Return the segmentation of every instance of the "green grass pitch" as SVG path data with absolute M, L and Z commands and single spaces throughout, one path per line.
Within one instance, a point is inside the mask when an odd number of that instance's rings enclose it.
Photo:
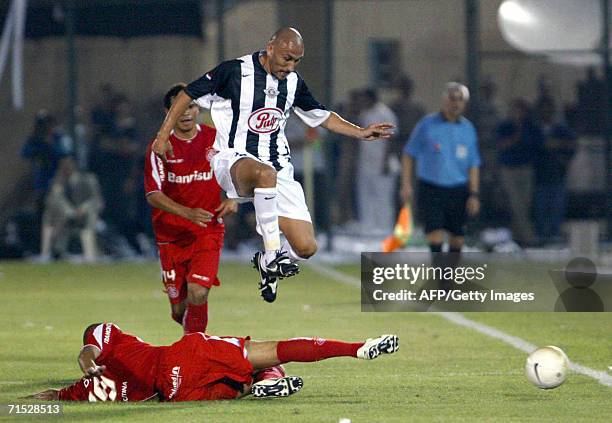
M 116 421 L 303 422 L 337 422 L 343 417 L 355 422 L 460 421 L 608 421 L 612 415 L 612 390 L 585 376 L 571 373 L 565 385 L 550 391 L 539 390 L 528 383 L 522 371 L 526 355 L 510 346 L 427 313 L 361 313 L 358 289 L 317 274 L 307 266 L 299 276 L 281 282 L 278 300 L 270 305 L 261 300 L 256 289 L 257 274 L 244 263 L 222 263 L 221 276 L 222 286 L 211 291 L 209 334 L 251 336 L 255 339 L 278 339 L 301 336 L 317 336 L 357 341 L 384 333 L 398 333 L 401 347 L 398 353 L 369 362 L 342 357 L 317 363 L 287 364 L 288 373 L 303 376 L 305 383 L 303 390 L 290 398 L 271 400 L 246 399 L 233 401 L 169 404 L 65 403 L 63 416 L 57 421 Z M 170 319 L 169 306 L 160 281 L 157 263 L 82 266 L 59 264 L 43 266 L 6 262 L 0 264 L 1 303 L 0 312 L 0 403 L 25 402 L 16 398 L 50 387 L 60 388 L 81 377 L 76 361 L 83 329 L 92 322 L 109 321 L 153 344 L 169 344 L 181 336 L 182 329 Z M 612 313 L 472 313 L 467 316 L 538 345 L 556 344 L 565 350 L 572 360 L 603 372 L 612 364 Z M 342 266 L 341 270 L 358 277 L 359 266 Z

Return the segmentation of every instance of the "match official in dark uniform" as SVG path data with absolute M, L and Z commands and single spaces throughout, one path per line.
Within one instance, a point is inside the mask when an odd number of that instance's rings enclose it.
M 478 215 L 480 209 L 479 194 L 479 168 L 481 164 L 476 131 L 472 123 L 462 115 L 469 99 L 469 92 L 466 86 L 455 82 L 450 82 L 445 85 L 442 97 L 443 101 L 441 111 L 423 117 L 412 132 L 403 152 L 401 195 L 405 202 L 411 201 L 413 196 L 413 168 L 416 161 L 417 210 L 421 220 L 424 224 L 428 243 L 432 253 L 438 253 L 442 251 L 445 233 L 449 234 L 449 253 L 460 253 L 464 243 L 466 217 Z M 455 254 L 456 258 L 457 262 L 460 254 Z

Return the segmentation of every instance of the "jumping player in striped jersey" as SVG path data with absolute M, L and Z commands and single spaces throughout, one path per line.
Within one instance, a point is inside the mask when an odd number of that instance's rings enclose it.
M 152 150 L 165 159 L 172 158 L 173 150 L 169 135 L 177 120 L 194 99 L 202 107 L 210 108 L 217 131 L 214 147 L 218 152 L 212 159 L 215 176 L 228 197 L 254 203 L 258 231 L 263 239 L 264 251 L 255 253 L 253 263 L 260 273 L 260 292 L 265 301 L 275 301 L 278 279 L 291 276 L 298 272 L 297 262 L 311 257 L 317 249 L 313 226 L 301 185 L 294 180 L 289 146 L 283 130 L 292 109 L 310 127 L 321 126 L 331 131 L 357 139 L 372 140 L 390 138 L 393 125 L 389 123 L 375 123 L 365 128 L 350 123 L 334 112 L 328 110 L 313 97 L 304 81 L 294 69 L 304 56 L 304 42 L 299 32 L 292 28 L 281 28 L 270 38 L 265 50 L 224 62 L 187 86 L 184 91 L 178 94 L 159 131 Z M 286 242 L 281 245 L 280 230 L 286 236 Z

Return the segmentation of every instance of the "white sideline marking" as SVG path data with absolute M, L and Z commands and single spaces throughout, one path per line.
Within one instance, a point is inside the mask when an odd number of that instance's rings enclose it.
M 513 336 L 502 331 L 478 322 L 469 319 L 457 312 L 433 312 L 454 324 L 471 329 L 488 336 L 499 340 L 516 348 L 528 354 L 537 349 L 537 346 L 517 337 Z M 338 282 L 359 288 L 362 282 L 357 278 L 317 262 L 318 263 L 308 265 L 311 269 Z M 595 379 L 601 384 L 607 386 L 612 387 L 612 376 L 603 371 L 596 370 L 572 361 L 570 361 L 570 369 L 579 374 Z
M 458 325 L 463 326 L 504 342 L 528 354 L 537 349 L 537 346 L 517 337 L 508 334 L 502 331 L 478 322 L 469 319 L 459 313 L 443 312 L 436 313 L 449 321 Z M 582 365 L 576 362 L 570 361 L 570 369 L 577 373 L 596 379 L 601 384 L 607 386 L 612 387 L 612 377 L 603 371 L 599 371 Z

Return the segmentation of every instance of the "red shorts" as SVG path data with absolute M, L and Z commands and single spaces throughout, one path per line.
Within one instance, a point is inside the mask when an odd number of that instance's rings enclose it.
M 244 345 L 249 338 L 208 336 L 201 333 L 194 333 L 185 336 L 180 340 L 166 349 L 161 357 L 156 387 L 165 401 L 185 401 L 234 399 L 238 396 L 243 384 L 251 384 L 253 368 L 246 356 Z
M 214 285 L 219 286 L 220 282 L 217 276 L 219 263 L 223 243 L 224 233 L 201 233 L 192 238 L 170 243 L 158 244 L 162 273 L 162 279 L 171 304 L 181 303 L 187 296 L 187 283 L 194 283 L 210 289 Z

